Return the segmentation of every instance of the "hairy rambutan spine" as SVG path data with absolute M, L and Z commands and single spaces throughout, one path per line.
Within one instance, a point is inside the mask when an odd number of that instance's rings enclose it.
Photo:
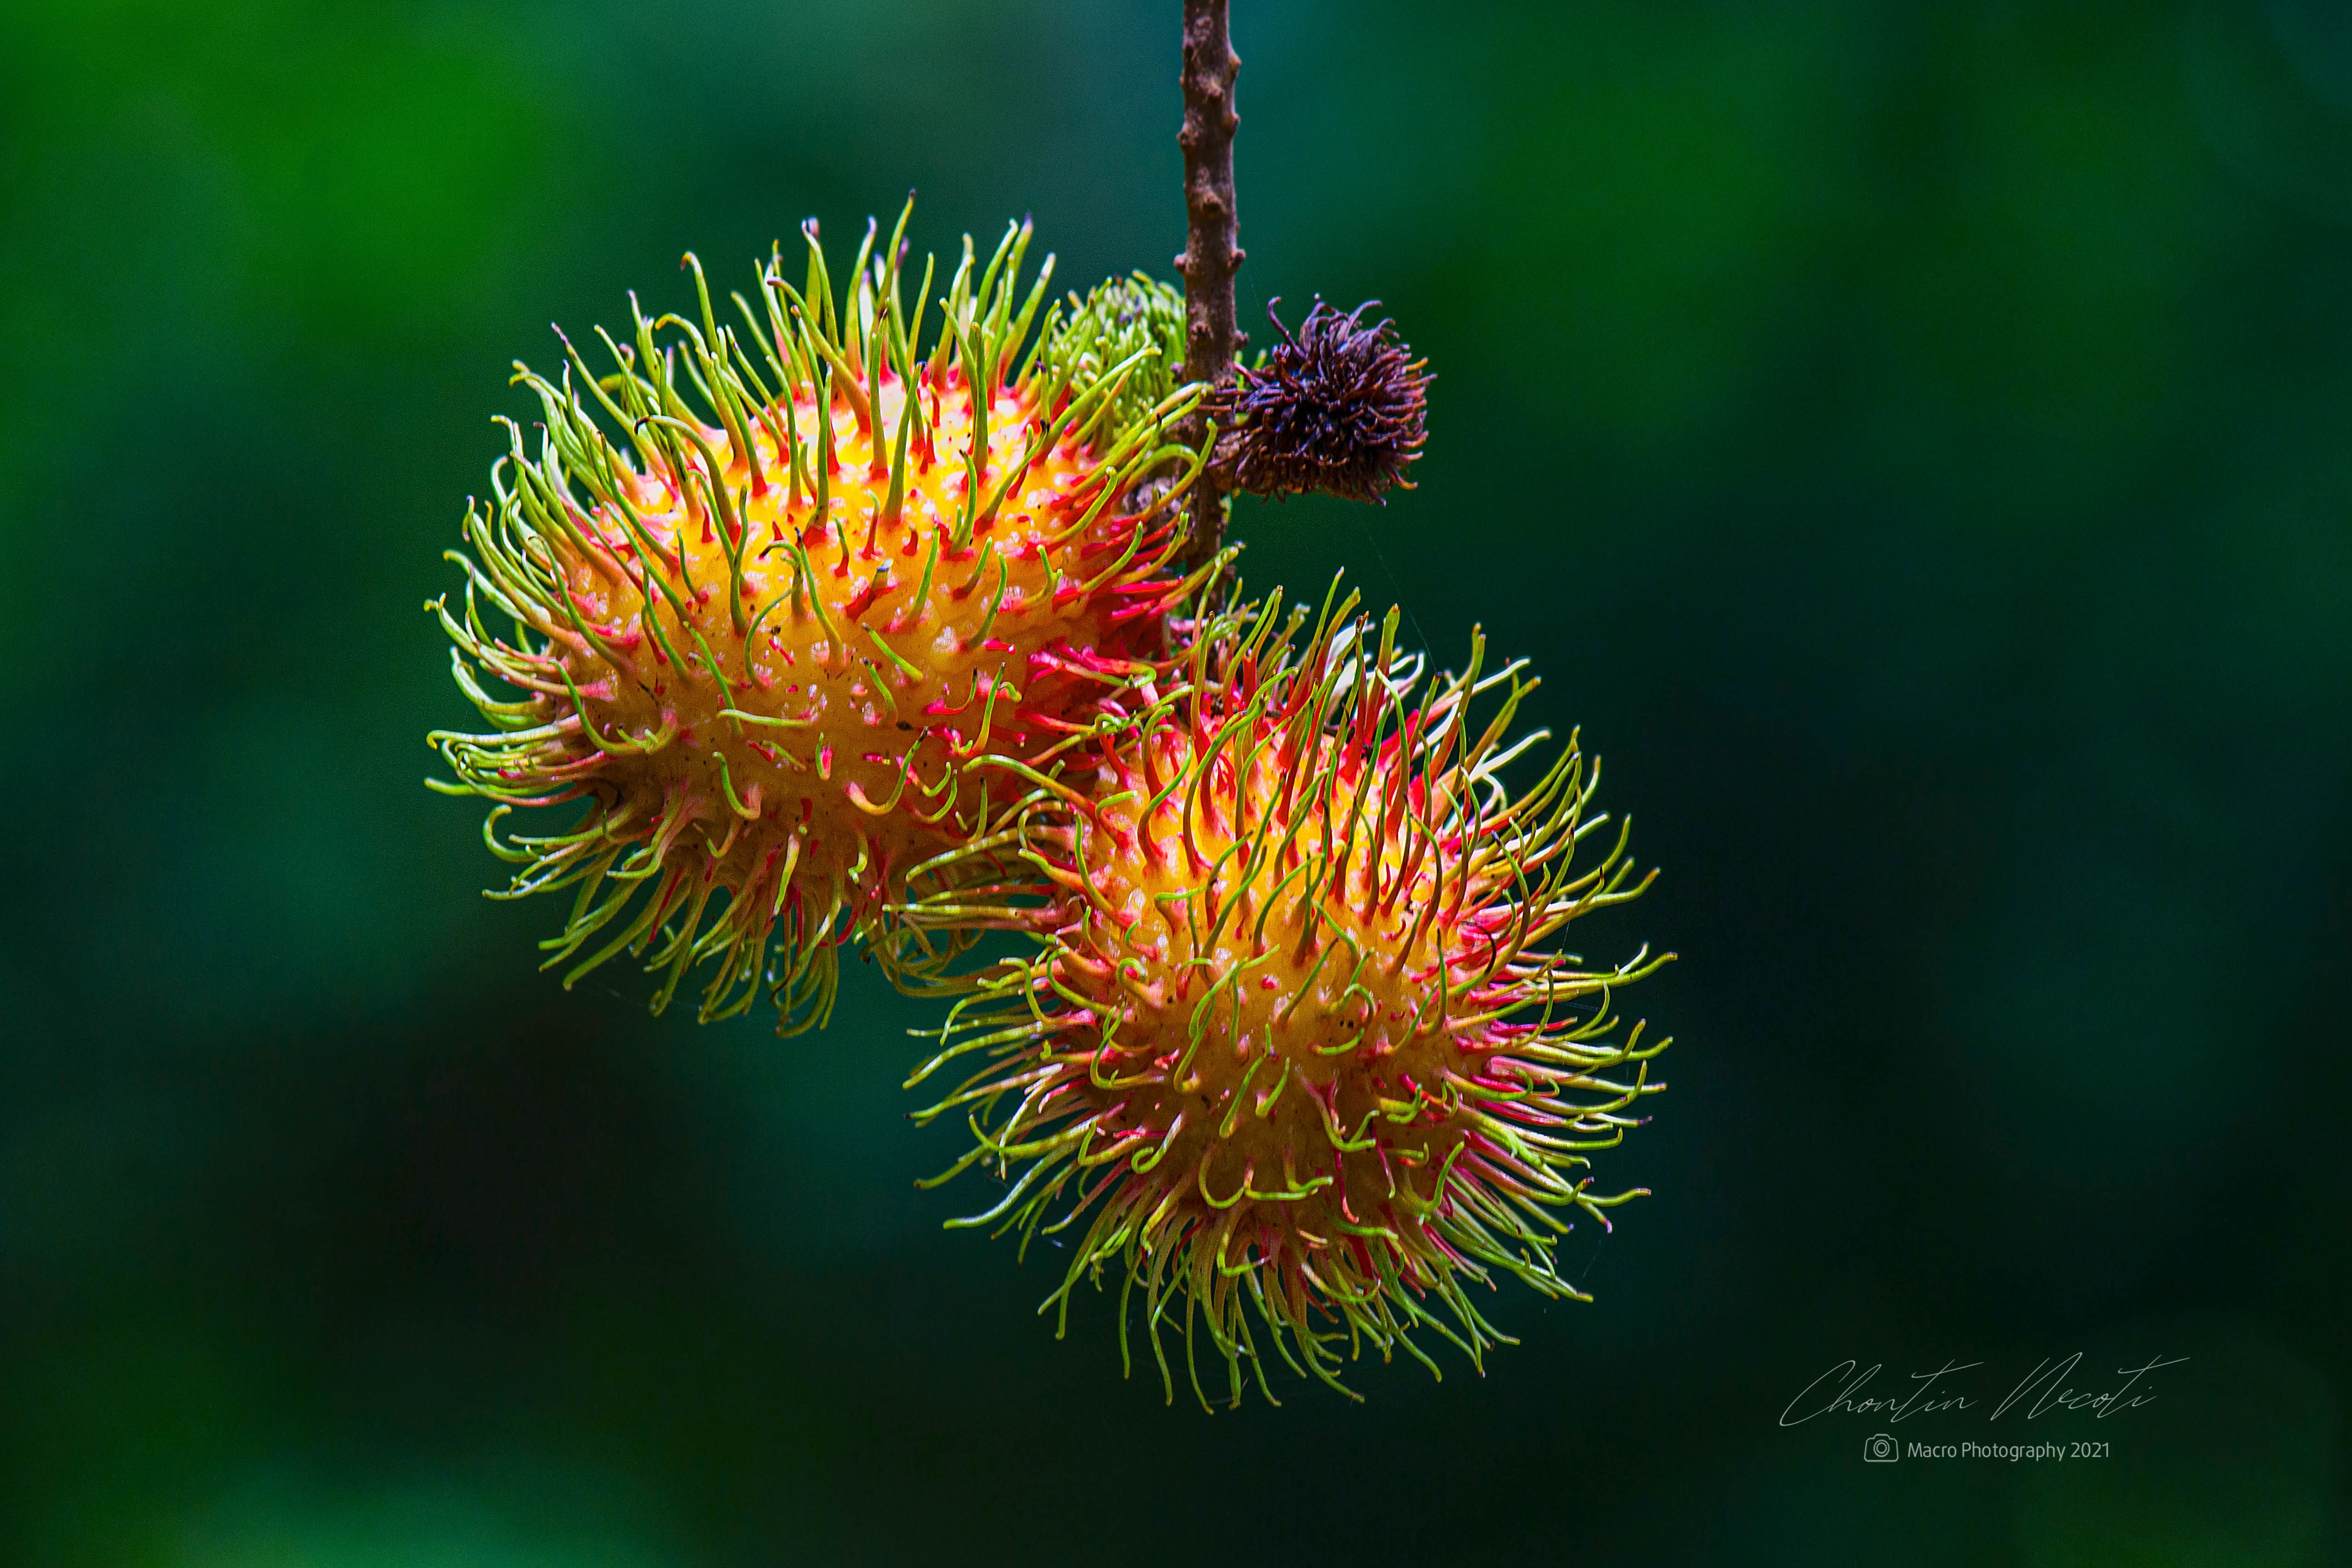
M 572 890 L 565 930 L 544 944 L 569 983 L 625 950 L 665 973 L 653 1005 L 665 1006 L 689 967 L 709 964 L 705 1020 L 748 1009 L 764 978 L 789 1032 L 824 1021 L 835 993 L 837 946 L 863 932 L 901 982 L 918 983 L 967 939 L 961 932 L 889 932 L 885 907 L 910 867 L 957 848 L 991 813 L 974 757 L 1007 754 L 1041 775 L 1099 721 L 1131 711 L 1169 661 L 1164 616 L 1211 574 L 1170 571 L 1182 537 L 1171 508 L 1202 462 L 1168 434 L 1197 404 L 1198 387 L 1175 387 L 1155 341 L 1107 363 L 1098 320 L 1044 307 L 1052 258 L 1025 293 L 1016 286 L 1031 230 L 1014 224 L 983 268 L 967 238 L 928 358 L 919 353 L 930 264 L 908 311 L 902 286 L 904 216 L 878 255 L 871 224 L 838 298 L 812 221 L 803 285 L 784 279 L 780 249 L 759 272 L 758 305 L 734 295 L 744 331 L 719 322 L 694 258 L 698 318 L 635 316 L 631 342 L 599 334 L 614 369 L 599 376 L 567 338 L 557 380 L 516 366 L 545 414 L 536 455 L 509 421 L 510 451 L 493 469 L 493 504 L 468 508 L 463 608 L 436 600 L 459 685 L 489 729 L 431 736 L 456 777 L 434 787 L 493 802 L 484 832 L 494 852 L 520 868 L 502 897 Z M 578 801 L 587 811 L 563 831 L 500 839 L 508 812 Z M 1168 389 L 1146 405 L 1128 395 L 1134 383 Z M 485 605 L 513 630 L 492 632 Z
M 1267 309 L 1279 338 L 1253 365 L 1238 366 L 1234 380 L 1212 389 L 1202 410 L 1221 427 L 1210 465 L 1213 479 L 1234 489 L 1271 498 L 1317 491 L 1357 500 L 1377 500 L 1391 486 L 1412 487 L 1403 476 L 1419 456 L 1425 436 L 1427 372 L 1395 334 L 1389 320 L 1366 327 L 1360 317 L 1378 301 L 1368 301 L 1344 315 L 1318 299 L 1294 334 L 1276 314 L 1276 300 Z
M 909 1087 L 970 1056 L 985 1064 L 921 1117 L 964 1112 L 975 1146 L 938 1181 L 982 1166 L 1010 1184 L 1001 1201 L 962 1223 L 1057 1236 L 1087 1217 L 1050 1307 L 1108 1266 L 1122 1270 L 1121 1344 L 1133 1289 L 1172 1398 L 1160 1331 L 1181 1304 L 1192 1384 L 1196 1323 L 1224 1360 L 1236 1401 L 1246 1360 L 1265 1390 L 1267 1352 L 1336 1387 L 1343 1352 L 1402 1347 L 1437 1370 L 1412 1336 L 1427 1327 L 1479 1360 L 1503 1335 L 1482 1317 L 1465 1289 L 1507 1272 L 1548 1296 L 1583 1298 L 1555 1263 L 1564 1209 L 1600 1218 L 1634 1193 L 1600 1194 L 1578 1169 L 1622 1137 L 1662 1042 L 1616 1038 L 1610 994 L 1667 961 L 1647 953 L 1597 972 L 1549 945 L 1571 920 L 1640 894 L 1622 829 L 1595 864 L 1573 868 L 1575 847 L 1607 821 L 1589 810 L 1599 782 L 1572 739 L 1539 778 L 1514 796 L 1502 773 L 1544 734 L 1504 739 L 1530 681 L 1517 663 L 1483 676 L 1477 643 L 1466 672 L 1425 682 L 1396 651 L 1393 611 L 1374 641 L 1351 596 L 1315 617 L 1282 616 L 1276 602 L 1203 629 L 1183 675 L 1131 722 L 1095 738 L 1093 780 L 1003 764 L 1034 784 L 966 854 L 1026 874 L 918 887 L 916 921 L 1026 932 L 1031 950 L 980 973 Z M 1474 726 L 1472 702 L 1491 693 L 1498 710 Z

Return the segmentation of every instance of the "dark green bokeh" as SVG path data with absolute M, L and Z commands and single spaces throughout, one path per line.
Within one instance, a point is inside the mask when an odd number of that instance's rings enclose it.
M 486 903 L 478 809 L 425 794 L 424 730 L 466 717 L 422 601 L 456 581 L 437 557 L 497 450 L 509 360 L 553 361 L 549 332 L 684 301 L 683 248 L 730 279 L 812 211 L 839 237 L 919 186 L 918 243 L 937 249 L 1032 211 L 1068 287 L 1166 261 L 1178 247 L 1174 4 L 112 5 L 89 0 L 0 15 L 0 654 L 9 679 L 0 1114 L 0 1556 L 49 1564 L 1333 1560 L 2291 1563 L 2344 1561 L 2352 913 L 2352 26 L 2319 0 L 2119 5 L 1238 3 L 1244 308 L 1378 296 L 1439 374 L 1420 489 L 1377 510 L 1307 501 L 1243 510 L 1249 579 L 1317 592 L 1337 566 L 1448 659 L 1477 625 L 1544 673 L 1537 721 L 1582 730 L 1661 884 L 1581 941 L 1598 957 L 1651 940 L 1685 959 L 1626 1001 L 1677 1038 L 1654 1121 L 1600 1168 L 1657 1193 L 1565 1248 L 1594 1306 L 1501 1293 L 1489 1375 L 1366 1366 L 1361 1408 L 1308 1386 L 1213 1419 L 1119 1375 L 1108 1300 L 1082 1298 L 1066 1342 L 1031 1313 L 1055 1270 L 940 1224 L 975 1194 L 913 1190 L 956 1144 L 903 1121 L 917 1008 L 857 968 L 824 1037 L 646 1018 L 640 977 L 616 968 L 567 995 L 531 964 L 557 909 Z M 1857 1425 L 1775 1426 L 1790 1394 L 1836 1360 L 2030 1365 L 2081 1349 L 2090 1366 L 2188 1354 L 2159 1405 L 2114 1420 L 2106 1466 L 1864 1468 Z

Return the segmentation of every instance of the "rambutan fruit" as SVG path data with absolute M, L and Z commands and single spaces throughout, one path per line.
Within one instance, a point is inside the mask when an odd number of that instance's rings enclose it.
M 918 350 L 934 272 L 928 262 L 909 316 L 901 288 L 905 216 L 878 255 L 871 224 L 838 301 L 812 220 L 805 285 L 786 282 L 779 254 L 758 272 L 758 308 L 736 294 L 744 331 L 717 321 L 698 262 L 699 321 L 635 314 L 633 342 L 603 342 L 616 368 L 598 376 L 572 346 L 558 381 L 516 367 L 545 408 L 537 457 L 510 421 L 511 452 L 493 468 L 494 504 L 468 509 L 463 609 L 436 600 L 459 683 L 489 731 L 431 736 L 457 778 L 435 787 L 494 802 L 484 833 L 493 851 L 520 868 L 503 897 L 572 889 L 571 918 L 544 946 L 570 983 L 622 950 L 650 955 L 663 1007 L 690 966 L 712 965 L 699 1012 L 706 1020 L 747 1010 L 765 978 L 787 1033 L 822 1023 L 832 1006 L 841 943 L 877 932 L 908 868 L 958 847 L 989 812 L 970 761 L 986 753 L 1045 773 L 1101 716 L 1126 713 L 1167 659 L 1166 613 L 1209 574 L 1171 572 L 1181 531 L 1169 504 L 1200 464 L 1168 435 L 1199 395 L 1173 385 L 1174 344 L 1148 332 L 1113 342 L 1102 311 L 1041 311 L 1052 258 L 1024 294 L 1016 285 L 1031 229 L 1016 224 L 982 268 L 967 237 L 929 356 Z M 499 836 L 509 809 L 586 803 L 572 825 L 533 837 Z M 897 979 L 944 961 L 960 937 L 880 946 Z M 485 625 L 485 607 L 513 622 L 510 635 Z
M 1268 302 L 1267 313 L 1279 338 L 1253 365 L 1237 366 L 1234 379 L 1211 389 L 1202 411 L 1223 429 L 1212 456 L 1213 479 L 1232 488 L 1277 499 L 1291 493 L 1322 492 L 1360 501 L 1376 500 L 1391 486 L 1412 487 L 1403 476 L 1419 456 L 1425 438 L 1427 387 L 1433 378 L 1385 319 L 1367 327 L 1360 318 L 1379 302 L 1368 300 L 1344 315 L 1318 299 L 1293 334 Z
M 1661 1043 L 1617 1033 L 1610 997 L 1671 954 L 1591 971 L 1551 943 L 1571 920 L 1640 894 L 1622 827 L 1605 855 L 1574 868 L 1576 847 L 1606 822 L 1590 810 L 1599 779 L 1574 741 L 1516 795 L 1503 772 L 1544 736 L 1503 739 L 1532 681 L 1517 664 L 1482 677 L 1477 643 L 1465 673 L 1427 680 L 1395 654 L 1396 612 L 1379 633 L 1328 597 L 1310 634 L 1276 603 L 1204 629 L 1161 699 L 1122 728 L 1089 738 L 1093 777 L 1074 765 L 1016 802 L 964 853 L 998 870 L 996 884 L 916 879 L 913 919 L 1025 932 L 1025 951 L 978 972 L 910 1088 L 961 1058 L 986 1064 L 921 1117 L 964 1111 L 976 1143 L 940 1181 L 978 1166 L 1010 1184 L 987 1212 L 960 1222 L 1037 1236 L 1079 1232 L 1052 1307 L 1108 1266 L 1122 1269 L 1121 1353 L 1133 1288 L 1172 1399 L 1160 1331 L 1180 1303 L 1192 1386 L 1196 1322 L 1224 1359 L 1236 1402 L 1247 1360 L 1265 1392 L 1268 1352 L 1337 1388 L 1341 1356 L 1402 1346 L 1437 1371 L 1412 1334 L 1425 1326 L 1480 1361 L 1499 1334 L 1465 1289 L 1508 1273 L 1548 1296 L 1584 1298 L 1558 1269 L 1554 1244 L 1576 1209 L 1599 1218 L 1634 1193 L 1600 1194 L 1578 1168 L 1622 1137 Z M 1474 728 L 1472 700 L 1493 693 L 1500 710 Z

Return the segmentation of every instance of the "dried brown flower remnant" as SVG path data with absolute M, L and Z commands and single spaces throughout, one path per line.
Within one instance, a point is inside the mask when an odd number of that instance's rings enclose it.
M 1233 489 L 1270 496 L 1317 491 L 1372 501 L 1402 479 L 1425 439 L 1425 398 L 1430 375 L 1385 319 L 1368 327 L 1360 318 L 1379 302 L 1370 300 L 1344 315 L 1318 299 L 1294 335 L 1273 310 L 1279 300 L 1269 302 L 1268 314 L 1282 337 L 1254 367 L 1242 367 L 1234 382 L 1213 390 L 1203 405 L 1221 428 L 1211 468 Z

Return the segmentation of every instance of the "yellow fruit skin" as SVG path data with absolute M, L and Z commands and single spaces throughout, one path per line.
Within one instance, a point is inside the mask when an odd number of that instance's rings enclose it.
M 1077 527 L 1107 476 L 1068 444 L 1040 458 L 995 516 L 960 544 L 953 539 L 969 442 L 968 392 L 955 376 L 929 407 L 935 441 L 953 460 L 913 463 L 899 517 L 887 520 L 852 410 L 835 409 L 839 467 L 824 518 L 773 483 L 741 509 L 762 563 L 742 568 L 742 605 L 758 619 L 739 636 L 725 604 L 729 569 L 716 529 L 658 479 L 641 480 L 639 511 L 657 544 L 677 552 L 699 592 L 689 597 L 684 636 L 668 605 L 656 605 L 679 663 L 646 634 L 643 595 L 583 560 L 569 574 L 578 602 L 625 664 L 590 649 L 564 655 L 594 729 L 617 737 L 674 729 L 677 742 L 648 755 L 624 752 L 595 771 L 591 791 L 617 804 L 677 801 L 712 863 L 698 875 L 740 899 L 772 901 L 787 876 L 786 903 L 804 909 L 846 900 L 852 927 L 868 921 L 910 866 L 955 847 L 969 835 L 982 803 L 960 769 L 979 745 L 1034 763 L 1091 718 L 1094 704 L 1152 671 L 1162 651 L 1158 603 L 1172 580 L 1089 584 L 1122 556 L 1149 567 L 1169 531 L 1113 509 Z M 1035 413 L 1009 393 L 995 400 L 990 473 L 1018 461 Z M 904 390 L 883 383 L 886 429 Z M 729 465 L 730 484 L 749 483 L 744 464 Z
M 1591 791 L 1574 746 L 1516 801 L 1502 794 L 1491 768 L 1518 685 L 1483 735 L 1464 728 L 1475 670 L 1408 710 L 1358 633 L 1344 645 L 1322 630 L 1297 652 L 1237 627 L 1191 688 L 1099 749 L 1093 787 L 1041 794 L 1022 826 L 1038 902 L 1003 918 L 1032 931 L 1036 949 L 982 982 L 998 1005 L 967 1009 L 940 1059 L 986 1050 L 992 1062 L 940 1106 L 976 1109 L 982 1137 L 971 1157 L 1016 1183 L 992 1218 L 1031 1234 L 1093 1211 L 1062 1289 L 1113 1260 L 1144 1288 L 1152 1329 L 1181 1297 L 1188 1337 L 1196 1310 L 1239 1390 L 1242 1365 L 1274 1352 L 1333 1383 L 1339 1345 L 1412 1346 L 1412 1331 L 1427 1326 L 1477 1354 L 1498 1338 L 1462 1291 L 1501 1269 L 1551 1295 L 1576 1294 L 1552 1266 L 1558 1208 L 1602 1212 L 1632 1194 L 1601 1196 L 1572 1171 L 1622 1134 L 1657 1047 L 1612 1039 L 1605 994 L 1656 966 L 1647 956 L 1594 973 L 1543 944 L 1573 917 L 1639 894 L 1622 845 L 1588 870 L 1568 869 Z
M 1180 543 L 1172 506 L 1186 453 L 1160 440 L 1188 403 L 1177 398 L 1125 430 L 1103 428 L 1110 384 L 1079 392 L 1047 375 L 972 381 L 964 361 L 1005 369 L 1011 353 L 969 306 L 964 353 L 918 363 L 902 340 L 894 357 L 880 325 L 837 345 L 811 327 L 797 341 L 822 371 L 761 402 L 740 376 L 712 400 L 719 425 L 688 415 L 663 363 L 641 319 L 641 353 L 615 350 L 625 373 L 591 388 L 608 417 L 601 424 L 571 375 L 561 387 L 525 372 L 547 410 L 549 435 L 534 460 L 516 429 L 493 507 L 468 514 L 468 600 L 462 616 L 442 607 L 463 686 L 496 732 L 434 736 L 466 793 L 510 807 L 589 802 L 581 822 L 556 835 L 489 841 L 523 869 L 505 896 L 573 889 L 572 918 L 546 945 L 570 982 L 624 949 L 667 971 L 656 1008 L 697 963 L 713 966 L 700 1011 L 706 1019 L 742 1011 L 764 979 L 793 1028 L 821 1020 L 831 1005 L 838 945 L 864 934 L 901 983 L 918 983 L 968 937 L 908 938 L 887 917 L 910 868 L 961 847 L 988 814 L 986 784 L 967 764 L 982 752 L 1042 772 L 1101 718 L 1119 716 L 1165 665 L 1167 612 L 1201 581 L 1165 569 Z M 707 385 L 728 375 L 732 340 L 717 327 L 693 339 Z M 479 600 L 516 620 L 511 637 L 488 633 Z M 524 693 L 502 701 L 481 684 L 484 672 Z

